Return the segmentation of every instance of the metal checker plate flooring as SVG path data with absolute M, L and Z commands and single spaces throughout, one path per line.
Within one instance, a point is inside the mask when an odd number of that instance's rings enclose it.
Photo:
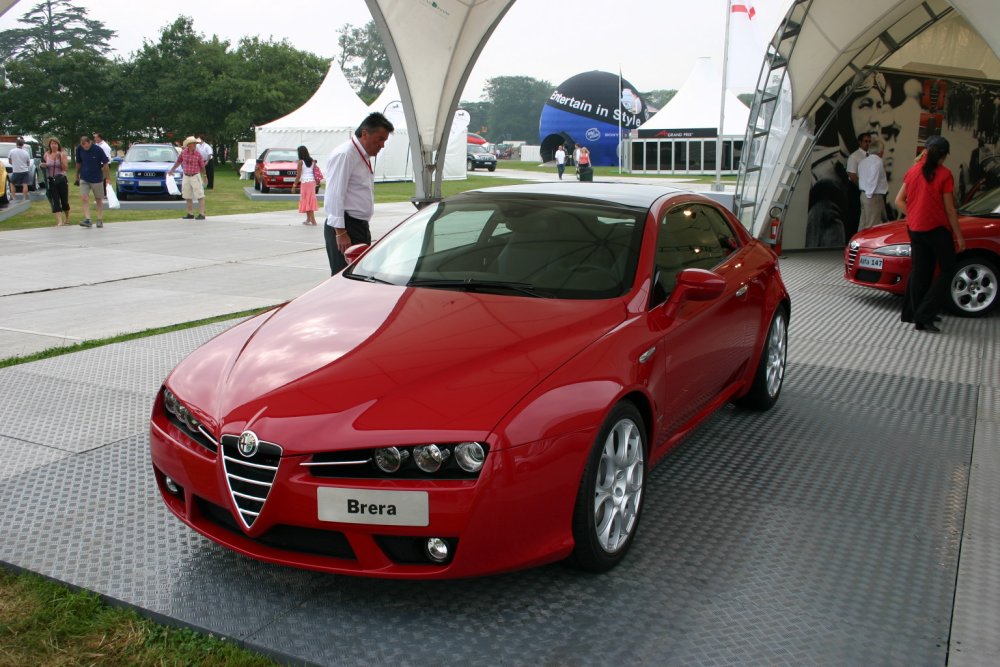
M 843 284 L 838 253 L 811 253 L 784 257 L 781 265 L 793 297 L 788 374 L 779 404 L 767 414 L 724 408 L 651 473 L 640 534 L 624 564 L 610 573 L 594 577 L 559 564 L 497 577 L 447 582 L 394 582 L 332 576 L 264 564 L 233 554 L 186 529 L 164 507 L 153 482 L 147 453 L 146 418 L 159 382 L 177 361 L 227 325 L 211 325 L 0 370 L 0 561 L 102 594 L 158 619 L 223 635 L 290 664 L 349 664 L 605 665 L 612 654 L 620 664 L 679 665 L 993 665 L 1000 646 L 1000 531 L 988 516 L 1000 493 L 1000 318 L 944 321 L 945 335 L 918 334 L 897 321 L 898 298 Z

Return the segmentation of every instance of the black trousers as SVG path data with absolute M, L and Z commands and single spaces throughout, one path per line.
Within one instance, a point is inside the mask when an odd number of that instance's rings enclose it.
M 903 301 L 901 317 L 902 321 L 923 324 L 932 324 L 934 318 L 945 305 L 955 265 L 955 252 L 953 238 L 949 229 L 944 227 L 938 227 L 930 231 L 922 232 L 908 230 L 911 242 L 911 273 Z M 937 267 L 940 271 L 935 278 L 934 272 Z
M 332 276 L 345 268 L 347 264 L 346 260 L 337 245 L 336 238 L 337 229 L 328 224 L 324 224 L 324 237 Z M 371 243 L 371 235 L 368 221 L 362 220 L 345 213 L 345 228 L 350 238 L 350 245 Z
M 214 189 L 214 158 L 211 158 L 206 161 L 205 169 L 206 173 L 206 178 L 207 182 L 205 185 L 206 189 Z
M 64 212 L 68 213 L 70 209 L 68 189 L 68 179 L 64 176 L 47 179 L 47 197 L 51 207 L 52 213 Z

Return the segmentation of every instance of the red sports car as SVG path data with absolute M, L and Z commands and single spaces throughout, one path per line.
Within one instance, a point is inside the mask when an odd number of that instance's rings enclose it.
M 728 211 L 705 197 L 671 188 L 620 184 L 553 183 L 494 188 L 464 193 L 419 211 L 369 248 L 348 268 L 301 297 L 231 328 L 190 355 L 168 376 L 152 410 L 150 440 L 155 478 L 167 506 L 186 524 L 212 540 L 256 559 L 335 573 L 402 578 L 464 577 L 518 569 L 571 557 L 586 570 L 603 571 L 621 561 L 637 533 L 650 468 L 681 439 L 727 401 L 766 410 L 778 399 L 785 371 L 789 300 L 773 251 L 750 237 Z
M 982 193 L 964 205 L 959 211 L 959 221 L 966 243 L 966 249 L 957 256 L 956 270 L 951 278 L 949 307 L 957 315 L 969 317 L 981 317 L 996 308 L 998 301 L 998 287 L 997 280 L 1000 275 L 1000 187 Z M 909 236 L 904 221 L 899 221 L 876 226 L 858 233 L 850 241 L 845 251 L 845 278 L 852 283 L 884 290 L 899 295 L 904 295 L 911 268 Z
M 255 166 L 255 189 L 267 194 L 272 189 L 292 189 L 297 172 L 298 154 L 296 149 L 290 148 L 270 148 L 263 151 L 257 159 Z

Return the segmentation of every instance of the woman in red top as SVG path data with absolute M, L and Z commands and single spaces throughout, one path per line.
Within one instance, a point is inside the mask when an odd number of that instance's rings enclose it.
M 932 136 L 927 141 L 925 154 L 906 174 L 896 200 L 897 209 L 906 214 L 906 221 L 911 243 L 911 272 L 903 302 L 901 318 L 902 322 L 913 322 L 918 331 L 940 332 L 935 323 L 938 313 L 944 304 L 955 263 L 956 247 L 959 252 L 964 250 L 965 243 L 958 221 L 954 197 L 954 179 L 952 173 L 942 163 L 950 151 L 949 141 L 939 136 Z M 941 270 L 935 279 L 934 273 L 936 265 Z

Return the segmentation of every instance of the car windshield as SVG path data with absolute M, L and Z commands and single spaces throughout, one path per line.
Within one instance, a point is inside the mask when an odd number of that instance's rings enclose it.
M 1000 187 L 995 187 L 977 195 L 969 202 L 962 207 L 959 212 L 963 215 L 983 217 L 1000 217 Z
M 124 159 L 125 162 L 167 162 L 172 163 L 176 161 L 178 153 L 175 147 L 167 145 L 140 145 L 138 146 L 132 146 L 128 151 Z
M 557 200 L 508 195 L 469 193 L 424 209 L 377 243 L 360 261 L 345 272 L 347 278 L 405 286 L 516 295 L 526 297 L 577 299 L 603 299 L 624 295 L 633 284 L 646 210 L 562 199 Z
M 0 147 L 0 157 L 4 158 L 8 157 L 11 150 L 16 147 L 16 144 L 2 144 Z
M 269 162 L 298 162 L 298 156 L 296 150 L 274 150 L 268 152 L 264 157 L 264 161 Z
M 470 144 L 468 148 L 468 152 L 473 153 L 479 154 L 488 153 L 488 152 L 482 145 Z

